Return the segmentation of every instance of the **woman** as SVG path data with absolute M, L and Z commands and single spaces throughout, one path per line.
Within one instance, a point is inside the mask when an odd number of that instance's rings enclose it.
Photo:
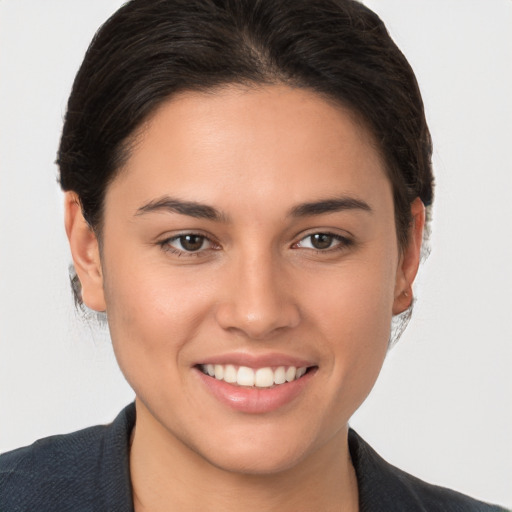
M 78 277 L 77 298 L 93 310 L 106 312 L 118 364 L 137 395 L 136 404 L 124 410 L 113 424 L 46 441 L 2 457 L 3 487 L 7 510 L 39 509 L 190 510 L 198 509 L 339 510 L 499 510 L 454 493 L 427 485 L 388 466 L 346 425 L 373 385 L 387 353 L 392 317 L 410 310 L 413 283 L 419 263 L 426 208 L 432 202 L 431 145 L 420 96 L 412 71 L 376 16 L 355 2 L 207 2 L 133 1 L 119 11 L 96 36 L 77 77 L 71 94 L 58 159 L 66 202 L 66 228 Z

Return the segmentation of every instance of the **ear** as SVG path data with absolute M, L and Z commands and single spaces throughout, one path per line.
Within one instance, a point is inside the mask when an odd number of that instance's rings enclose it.
M 99 246 L 97 238 L 94 232 L 84 218 L 82 212 L 78 197 L 75 192 L 67 192 L 65 195 L 65 227 L 70 246 L 75 269 L 79 278 L 82 290 L 82 299 L 85 305 L 91 309 L 98 311 L 105 311 L 106 307 L 103 289 L 103 278 L 101 266 Z
M 425 222 L 425 208 L 423 203 L 419 197 L 412 202 L 411 206 L 412 222 L 409 229 L 409 240 L 407 245 L 402 251 L 397 271 L 395 287 L 395 292 L 393 307 L 393 314 L 396 315 L 401 313 L 411 306 L 413 298 L 412 285 L 416 276 L 420 262 L 423 233 Z

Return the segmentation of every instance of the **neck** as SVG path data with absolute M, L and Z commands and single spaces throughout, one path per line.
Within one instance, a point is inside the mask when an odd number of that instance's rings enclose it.
M 357 480 L 348 449 L 348 429 L 344 429 L 334 438 L 314 453 L 288 469 L 270 474 L 257 474 L 235 473 L 215 466 L 179 441 L 157 422 L 141 404 L 137 401 L 137 420 L 133 435 L 130 456 L 130 468 L 135 512 L 159 512 L 203 509 L 212 512 L 227 512 L 245 510 L 243 512 L 311 510 L 357 512 L 358 508 Z

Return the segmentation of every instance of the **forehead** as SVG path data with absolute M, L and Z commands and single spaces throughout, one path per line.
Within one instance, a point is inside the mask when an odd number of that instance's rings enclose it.
M 246 88 L 233 86 L 207 92 L 186 92 L 175 96 L 160 106 L 137 134 L 129 158 L 107 193 L 107 200 L 117 189 L 130 188 L 122 191 L 125 200 L 134 199 L 149 201 L 165 193 L 187 199 L 228 203 L 233 194 L 248 196 L 259 203 L 283 202 L 285 195 L 290 203 L 310 199 L 304 195 L 326 197 L 330 195 L 370 193 L 375 196 L 388 195 L 390 186 L 386 176 L 384 165 L 370 133 L 352 112 L 308 90 L 279 85 Z

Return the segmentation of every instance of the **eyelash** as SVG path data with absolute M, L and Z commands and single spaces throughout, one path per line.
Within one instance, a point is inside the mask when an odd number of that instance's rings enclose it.
M 333 246 L 329 247 L 325 249 L 320 249 L 313 247 L 306 247 L 306 249 L 313 251 L 317 254 L 323 254 L 346 250 L 354 244 L 354 241 L 344 236 L 326 231 L 314 231 L 316 232 L 310 233 L 303 237 L 296 243 L 292 246 L 298 247 L 300 243 L 315 236 L 323 235 L 324 236 L 331 237 L 333 241 L 338 242 Z
M 218 250 L 219 245 L 205 235 L 192 232 L 185 232 L 163 240 L 157 243 L 164 251 L 177 255 L 179 257 L 202 257 L 207 250 Z M 293 249 L 301 248 L 299 244 L 315 236 L 324 236 L 331 237 L 333 241 L 337 242 L 334 246 L 323 249 L 319 249 L 314 247 L 305 247 L 308 251 L 312 251 L 317 254 L 325 254 L 345 250 L 354 244 L 353 240 L 337 234 L 326 231 L 316 231 L 303 237 L 297 242 L 292 245 Z M 171 243 L 187 237 L 197 237 L 201 239 L 201 247 L 194 251 L 173 247 Z M 205 242 L 210 244 L 211 247 L 203 248 Z
M 164 251 L 169 252 L 178 256 L 179 257 L 198 257 L 203 256 L 205 251 L 208 250 L 202 247 L 206 241 L 208 243 L 213 247 L 207 248 L 210 250 L 217 250 L 218 245 L 206 236 L 198 233 L 190 232 L 185 232 L 187 233 L 182 233 L 158 242 L 158 244 Z M 184 249 L 186 248 L 180 249 L 172 246 L 171 243 L 187 237 L 194 237 L 194 236 L 200 238 L 202 241 L 201 246 L 198 250 L 192 251 Z M 183 246 L 181 242 L 182 248 Z

